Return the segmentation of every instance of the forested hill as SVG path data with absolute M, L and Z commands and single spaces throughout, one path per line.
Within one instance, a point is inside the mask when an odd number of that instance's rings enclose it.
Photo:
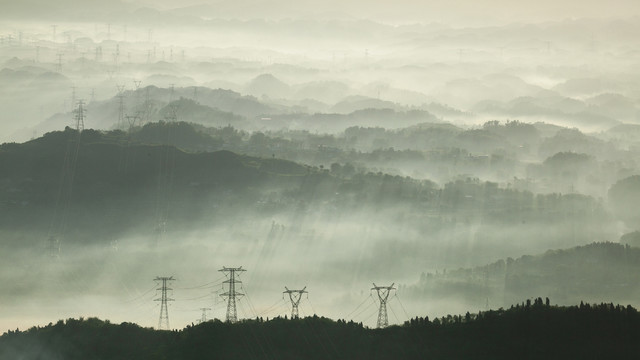
M 89 230 L 94 227 L 110 226 L 123 228 L 146 219 L 144 214 L 154 214 L 156 207 L 171 204 L 174 218 L 191 218 L 212 208 L 217 198 L 234 193 L 242 193 L 245 199 L 252 201 L 260 197 L 251 192 L 250 188 L 263 188 L 271 182 L 285 187 L 288 181 L 307 174 L 307 167 L 289 161 L 270 158 L 264 159 L 240 155 L 229 151 L 199 152 L 185 152 L 175 146 L 126 142 L 118 132 L 83 131 L 80 137 L 75 130 L 51 132 L 42 137 L 22 144 L 10 143 L 0 145 L 0 203 L 1 223 L 10 229 L 46 227 L 54 211 L 67 211 L 77 227 Z
M 465 268 L 422 274 L 419 282 L 413 286 L 408 287 L 408 293 L 417 298 L 427 297 L 431 300 L 447 299 L 467 302 L 469 306 L 480 308 L 487 302 L 499 306 L 507 306 L 521 299 L 543 294 L 562 304 L 571 304 L 583 300 L 591 302 L 609 301 L 610 298 L 620 302 L 634 302 L 640 292 L 640 248 L 616 243 L 604 242 L 558 250 L 549 250 L 543 254 L 533 256 L 525 255 L 515 259 L 509 258 L 486 265 L 472 268 Z
M 158 225 L 157 213 L 163 211 L 173 230 L 216 221 L 238 215 L 257 214 L 261 217 L 302 214 L 363 215 L 372 223 L 393 219 L 399 226 L 432 232 L 461 225 L 469 226 L 482 224 L 475 236 L 479 239 L 510 237 L 508 233 L 491 231 L 492 225 L 536 227 L 536 232 L 519 232 L 520 239 L 537 238 L 541 231 L 547 248 L 578 239 L 583 242 L 609 238 L 611 221 L 603 204 L 593 197 L 579 194 L 539 194 L 502 187 L 495 183 L 467 177 L 439 185 L 433 182 L 356 168 L 350 163 L 312 166 L 280 159 L 270 153 L 259 158 L 219 149 L 226 140 L 213 141 L 186 123 L 172 123 L 163 125 L 149 125 L 130 137 L 120 131 L 103 132 L 85 129 L 79 137 L 75 130 L 56 131 L 22 144 L 10 143 L 0 145 L 0 224 L 4 229 L 46 231 L 52 222 L 52 214 L 63 214 L 60 228 L 72 223 L 64 237 L 96 239 L 104 228 L 122 232 L 140 226 L 150 230 Z M 181 150 L 180 144 L 199 144 L 190 152 Z
M 94 318 L 62 321 L 43 327 L 35 327 L 25 331 L 11 331 L 0 337 L 0 359 L 66 359 L 230 359 L 583 359 L 636 359 L 640 349 L 640 316 L 635 308 L 609 304 L 563 307 L 551 306 L 539 298 L 506 310 L 488 311 L 475 315 L 451 316 L 430 320 L 426 318 L 415 318 L 401 326 L 393 326 L 382 330 L 365 328 L 360 324 L 317 317 L 292 320 L 278 318 L 270 320 L 257 319 L 233 324 L 211 321 L 177 331 L 158 331 L 128 323 L 117 325 Z

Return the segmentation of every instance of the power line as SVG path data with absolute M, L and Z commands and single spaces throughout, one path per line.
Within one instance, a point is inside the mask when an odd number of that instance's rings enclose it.
M 349 318 L 352 314 L 356 313 L 357 310 L 363 305 L 372 297 L 370 293 L 370 296 L 364 299 L 365 300 L 361 303 L 353 310 L 345 316 L 344 317 L 343 319 L 345 319 Z
M 182 299 L 179 298 L 178 301 L 191 301 L 200 300 L 211 296 L 213 294 L 208 294 L 200 296 L 197 297 Z
M 363 308 L 358 312 L 351 317 L 354 319 L 356 319 L 364 314 L 371 309 L 372 306 L 377 306 L 376 302 L 375 301 L 372 296 L 371 296 L 366 299 L 371 301 L 367 306 Z M 370 316 L 366 318 L 367 319 L 370 317 Z M 365 322 L 366 320 L 365 321 L 362 322 Z
M 405 308 L 396 293 L 395 295 L 394 293 L 394 298 L 397 299 L 397 300 L 401 307 L 408 321 L 410 318 Z
M 75 174 L 81 142 L 81 136 L 84 125 L 85 114 L 84 103 L 81 99 L 77 109 L 73 111 L 75 114 L 75 132 L 70 132 L 60 177 L 59 187 L 57 192 L 54 212 L 49 230 L 48 245 L 49 256 L 53 259 L 59 258 L 60 252 L 60 236 L 65 234 L 68 219 Z
M 282 299 L 280 299 L 275 303 L 255 315 L 258 316 L 258 317 L 272 312 L 276 310 L 280 310 L 281 307 L 285 305 L 285 301 L 283 297 Z
M 309 303 L 309 307 L 310 306 L 313 313 L 313 315 L 317 315 L 317 313 L 314 307 L 308 297 L 307 295 L 307 302 Z
M 255 309 L 248 293 L 244 287 L 244 284 L 240 283 L 241 291 L 243 291 L 247 301 L 246 301 L 249 307 L 249 311 L 250 309 L 252 313 L 251 315 L 255 317 L 256 315 L 257 317 L 257 312 Z
M 394 308 L 390 306 L 389 308 L 391 311 L 394 317 L 399 324 L 400 322 L 400 320 L 393 309 Z
M 154 286 L 150 288 L 150 289 L 146 291 L 142 294 L 124 302 L 125 303 L 129 303 L 133 302 L 138 301 L 144 297 L 148 294 L 155 289 L 155 284 Z
M 222 281 L 225 277 L 223 276 L 211 282 L 191 287 L 178 287 L 175 289 L 186 290 L 190 290 L 206 288 L 212 288 L 220 284 L 221 284 L 221 279 Z
M 125 117 L 124 112 L 125 114 L 124 95 L 125 85 L 116 84 L 116 88 L 117 86 L 118 96 L 117 94 L 118 102 L 118 118 L 116 128 L 120 130 L 123 126 Z

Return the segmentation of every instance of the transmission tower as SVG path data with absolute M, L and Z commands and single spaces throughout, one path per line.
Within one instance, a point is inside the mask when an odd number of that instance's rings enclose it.
M 48 247 L 49 257 L 52 259 L 58 259 L 60 255 L 60 243 L 57 237 L 53 235 L 51 235 L 48 240 Z
M 124 123 L 124 111 L 125 113 L 124 104 L 124 94 L 125 86 L 123 85 L 116 85 L 118 91 L 118 95 L 117 96 L 119 100 L 119 109 L 118 116 L 117 129 L 121 129 L 123 127 Z
M 114 64 L 117 68 L 118 65 L 118 61 L 120 56 L 120 49 L 119 44 L 116 44 L 116 49 L 114 53 L 113 54 Z
M 75 106 L 76 102 L 77 102 L 76 95 L 76 89 L 78 89 L 74 86 L 71 87 L 72 92 L 71 99 L 71 107 Z
M 241 268 L 243 267 L 235 268 L 231 268 L 223 267 L 220 271 L 224 273 L 229 279 L 222 283 L 229 283 L 229 290 L 219 296 L 226 297 L 228 300 L 226 316 L 226 322 L 233 323 L 237 322 L 236 299 L 244 295 L 244 294 L 236 291 L 236 284 L 242 282 L 235 279 L 236 272 L 240 272 L 247 271 Z
M 141 95 L 140 88 L 142 81 L 133 79 L 134 86 L 135 98 L 135 107 L 134 105 L 135 110 L 134 121 L 137 120 L 141 122 L 143 114 L 143 111 L 141 110 L 140 103 L 140 97 Z M 128 119 L 130 124 L 130 129 L 131 131 L 131 127 L 135 124 L 132 124 L 130 119 Z
M 177 120 L 177 114 L 178 106 L 177 104 L 173 102 L 174 98 L 175 84 L 170 84 L 170 94 L 168 106 L 168 114 L 165 115 L 165 121 L 170 122 L 176 122 Z
M 101 46 L 97 46 L 95 50 L 95 61 L 98 62 L 102 61 L 102 55 L 103 57 L 102 48 Z
M 203 323 L 207 321 L 206 312 L 209 310 L 211 310 L 211 308 L 200 308 L 201 312 L 202 310 L 202 315 L 200 321 L 199 319 L 199 323 Z
M 129 133 L 131 133 L 133 128 L 135 127 L 136 122 L 140 123 L 140 117 L 137 115 L 128 115 L 124 117 L 126 118 L 129 125 Z
M 62 53 L 58 53 L 56 54 L 57 60 L 56 69 L 57 71 L 61 71 L 62 69 L 62 58 L 64 54 Z
M 150 87 L 147 86 L 145 89 L 145 95 L 144 116 L 144 122 L 147 123 L 150 121 L 151 111 L 152 106 L 150 98 Z
M 283 294 L 288 294 L 292 306 L 291 319 L 295 319 L 299 318 L 298 306 L 304 293 L 308 293 L 306 290 L 305 292 L 306 286 L 303 289 L 299 290 L 290 290 L 285 286 L 286 291 L 283 292 Z
M 178 116 L 177 118 L 178 105 L 173 103 L 169 105 L 168 114 L 165 115 L 165 121 L 170 122 L 177 122 Z
M 174 301 L 174 299 L 168 298 L 167 294 L 168 290 L 173 290 L 167 287 L 167 282 L 175 280 L 172 276 L 170 277 L 155 277 L 154 281 L 162 281 L 162 287 L 157 289 L 161 291 L 161 298 L 157 299 L 154 299 L 154 301 L 161 301 L 161 306 L 159 319 L 157 328 L 160 329 L 170 330 L 168 312 L 167 301 Z
M 84 127 L 84 121 L 85 115 L 84 102 L 83 100 L 79 100 L 77 109 L 73 112 L 75 112 L 75 128 L 79 134 L 83 131 Z
M 390 293 L 390 292 L 396 288 L 393 287 L 394 283 L 389 286 L 378 286 L 373 282 L 374 287 L 370 290 L 376 290 L 380 303 L 378 318 L 377 323 L 377 328 L 383 328 L 388 326 L 388 320 L 386 303 Z

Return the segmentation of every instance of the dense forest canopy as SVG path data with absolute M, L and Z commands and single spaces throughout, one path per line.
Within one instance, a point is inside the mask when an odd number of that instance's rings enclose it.
M 426 357 L 436 359 L 466 358 L 483 359 L 508 359 L 525 357 L 556 359 L 584 357 L 634 359 L 639 349 L 636 339 L 640 332 L 640 316 L 634 307 L 609 304 L 590 305 L 582 303 L 578 306 L 564 307 L 550 306 L 549 299 L 535 298 L 505 310 L 493 310 L 476 314 L 448 315 L 441 318 L 415 317 L 401 325 L 382 329 L 370 329 L 352 321 L 334 320 L 316 316 L 298 319 L 283 318 L 246 320 L 236 324 L 223 323 L 217 320 L 205 322 L 176 331 L 159 331 L 127 323 L 115 324 L 95 318 L 62 320 L 46 326 L 6 332 L 0 338 L 0 359 L 13 359 L 17 356 L 23 359 L 62 358 L 70 360 L 87 358 L 106 359 L 134 358 L 139 359 L 200 359 L 204 356 L 225 359 L 249 358 L 262 359 L 324 359 L 328 358 L 341 359 L 422 359 Z

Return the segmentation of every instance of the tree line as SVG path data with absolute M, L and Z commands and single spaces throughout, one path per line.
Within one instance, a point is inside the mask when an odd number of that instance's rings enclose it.
M 628 359 L 637 358 L 640 345 L 637 339 L 640 334 L 640 316 L 635 308 L 607 303 L 564 307 L 550 305 L 549 299 L 536 298 L 527 300 L 510 308 L 485 311 L 477 314 L 449 315 L 431 320 L 427 317 L 416 317 L 401 325 L 380 329 L 371 329 L 353 321 L 333 320 L 315 315 L 307 318 L 289 319 L 278 317 L 270 320 L 259 318 L 232 324 L 216 320 L 190 325 L 181 330 L 159 331 L 129 323 L 114 324 L 97 318 L 61 320 L 43 327 L 33 327 L 25 331 L 8 331 L 0 337 L 0 359 L 200 359 L 204 358 L 227 359 L 438 359 L 548 359 L 605 358 Z

